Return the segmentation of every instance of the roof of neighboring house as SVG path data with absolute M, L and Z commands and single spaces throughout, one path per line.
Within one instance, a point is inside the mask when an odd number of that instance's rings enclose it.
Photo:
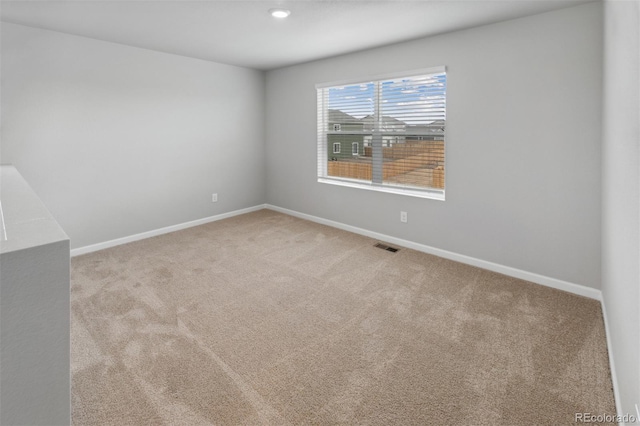
M 428 126 L 433 127 L 437 126 L 442 127 L 446 126 L 445 125 L 445 120 L 443 119 L 438 119 L 428 124 Z
M 340 110 L 330 109 L 328 111 L 328 121 L 331 123 L 357 123 L 360 121 L 356 118 Z
M 390 116 L 382 116 L 382 119 L 383 123 L 395 124 L 399 124 L 403 125 L 407 124 L 402 121 Z M 373 122 L 375 116 L 371 115 L 367 115 L 361 119 L 361 121 L 366 122 Z
M 440 133 L 444 131 L 445 125 L 445 120 L 440 119 L 429 123 L 428 124 L 412 125 L 407 126 L 407 132 L 428 132 L 433 133 L 438 132 Z
M 389 116 L 381 116 L 382 125 L 382 129 L 405 129 L 406 123 L 393 117 Z M 373 128 L 374 120 L 374 116 L 369 115 L 362 118 L 361 121 L 365 124 L 365 129 L 369 129 Z
M 445 120 L 441 119 L 435 120 L 427 124 L 414 125 L 410 125 L 400 120 L 390 116 L 384 116 L 381 118 L 382 124 L 382 129 L 393 130 L 404 130 L 416 132 L 433 133 L 438 133 L 444 131 L 445 124 Z M 374 115 L 368 115 L 360 119 L 352 116 L 340 110 L 332 109 L 328 109 L 328 119 L 329 123 L 352 124 L 360 124 L 364 125 L 365 130 L 369 130 L 373 128 L 374 120 Z

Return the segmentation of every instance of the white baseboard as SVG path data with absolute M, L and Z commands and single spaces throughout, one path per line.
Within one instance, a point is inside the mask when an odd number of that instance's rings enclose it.
M 506 275 L 546 286 L 593 299 L 602 300 L 601 290 L 599 290 L 526 271 L 463 255 L 429 246 L 411 241 L 398 238 L 334 221 L 267 204 L 266 208 L 303 219 L 337 228 L 419 251 L 492 271 Z
M 272 205 L 264 204 L 251 207 L 162 228 L 70 250 L 73 257 L 140 240 L 216 221 L 266 208 L 296 217 L 355 233 L 441 257 L 489 270 L 503 274 L 582 296 L 602 301 L 602 295 L 600 290 L 568 282 L 499 264 L 444 250 L 357 227 Z
M 601 305 L 604 323 L 609 362 L 613 388 L 616 409 L 617 415 L 623 415 L 618 383 L 613 352 L 613 348 L 611 340 L 610 333 L 608 318 L 606 308 L 606 304 L 604 298 L 601 298 Z M 620 425 L 624 425 L 623 423 L 619 423 Z
M 204 224 L 263 209 L 267 207 L 265 204 L 255 206 L 217 215 L 183 223 L 145 232 L 104 242 L 74 249 L 72 249 L 70 255 L 73 257 L 89 253 L 124 244 L 176 231 Z

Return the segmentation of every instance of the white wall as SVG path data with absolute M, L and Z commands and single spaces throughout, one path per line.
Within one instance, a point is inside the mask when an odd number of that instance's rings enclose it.
M 267 177 L 267 203 L 461 254 L 593 288 L 600 288 L 601 165 L 602 7 L 598 2 L 558 11 L 280 69 L 267 73 L 266 141 Z M 316 183 L 316 97 L 315 84 L 441 65 L 448 66 L 446 180 L 446 202 L 427 200 Z M 408 211 L 409 224 L 399 222 L 399 211 Z
M 604 2 L 604 77 L 602 181 L 603 194 L 602 217 L 602 291 L 609 326 L 608 331 L 619 388 L 621 413 L 637 415 L 635 403 L 640 407 L 640 170 L 640 3 L 636 1 L 616 1 Z
M 14 164 L 40 197 L 70 237 L 72 249 L 264 203 L 264 76 L 262 72 L 17 25 L 2 23 L 2 127 L 1 162 Z M 219 193 L 219 203 L 211 203 L 212 192 Z
M 15 164 L 66 230 L 76 248 L 266 202 L 308 214 L 597 289 L 602 285 L 623 412 L 633 413 L 640 400 L 640 316 L 640 192 L 639 9 L 638 2 L 605 1 L 604 80 L 602 73 L 602 4 L 596 3 L 267 72 L 265 97 L 261 72 L 11 24 L 2 23 L 2 162 Z M 316 180 L 316 83 L 440 65 L 448 66 L 447 201 L 441 202 L 318 184 Z M 409 224 L 399 223 L 399 210 L 409 211 Z M 220 203 L 211 204 L 210 193 L 219 192 Z M 263 145 L 266 107 L 266 150 Z

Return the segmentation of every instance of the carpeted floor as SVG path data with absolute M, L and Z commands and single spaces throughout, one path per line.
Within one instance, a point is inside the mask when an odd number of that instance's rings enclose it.
M 393 253 L 376 248 L 371 239 L 267 210 L 257 212 L 97 252 L 72 259 L 72 391 L 74 425 L 335 424 L 573 425 L 575 413 L 615 414 L 602 315 L 599 302 L 407 249 Z

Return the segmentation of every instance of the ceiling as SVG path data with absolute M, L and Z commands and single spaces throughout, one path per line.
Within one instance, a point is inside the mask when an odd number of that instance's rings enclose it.
M 231 1 L 213 0 L 203 1 L 173 0 L 36 1 L 3 1 L 0 8 L 2 21 L 25 25 L 175 54 L 252 68 L 266 70 L 408 40 L 535 14 L 588 2 L 593 0 L 404 0 L 375 1 L 357 0 L 235 0 Z M 267 13 L 272 7 L 284 7 L 291 10 L 291 17 L 278 21 Z

